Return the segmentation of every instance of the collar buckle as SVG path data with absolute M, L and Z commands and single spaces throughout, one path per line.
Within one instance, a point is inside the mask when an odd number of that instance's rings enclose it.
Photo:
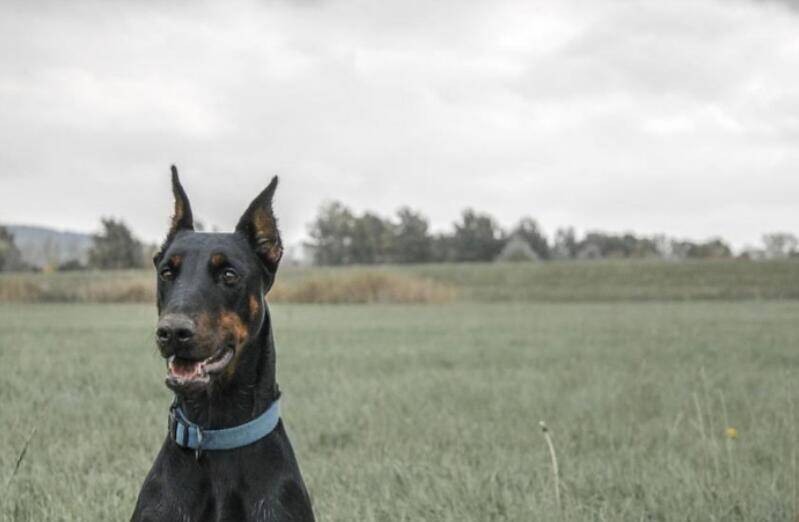
M 168 419 L 168 432 L 173 441 L 177 443 L 177 432 L 178 420 L 176 414 L 176 406 L 174 402 L 170 407 Z
M 200 426 L 196 426 L 197 440 L 197 446 L 195 450 L 195 458 L 198 462 L 202 456 L 203 450 L 204 432 Z

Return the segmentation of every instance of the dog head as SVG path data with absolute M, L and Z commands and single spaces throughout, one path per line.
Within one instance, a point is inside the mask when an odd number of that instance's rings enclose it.
M 203 233 L 194 231 L 191 206 L 178 177 L 177 169 L 172 166 L 172 187 L 175 199 L 174 214 L 166 240 L 154 258 L 157 275 L 157 302 L 159 319 L 156 330 L 156 340 L 160 352 L 167 362 L 167 386 L 177 392 L 186 394 L 208 392 L 215 387 L 222 387 L 234 380 L 245 352 L 268 322 L 265 297 L 273 283 L 283 251 L 272 204 L 277 182 L 276 176 L 247 208 L 233 233 Z

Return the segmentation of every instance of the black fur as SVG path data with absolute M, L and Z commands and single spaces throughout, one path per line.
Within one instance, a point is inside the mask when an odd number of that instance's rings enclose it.
M 279 234 L 272 210 L 272 200 L 277 183 L 277 178 L 253 202 L 242 217 L 235 232 L 207 234 L 194 232 L 190 205 L 173 166 L 172 177 L 176 213 L 163 246 L 154 259 L 158 273 L 158 346 L 162 355 L 170 361 L 167 383 L 191 421 L 207 429 L 218 429 L 242 424 L 264 412 L 280 395 L 275 376 L 275 351 L 271 325 L 265 297 L 274 280 L 282 251 Z M 314 521 L 311 503 L 282 420 L 271 434 L 248 446 L 231 450 L 205 451 L 197 458 L 194 451 L 179 447 L 168 435 L 142 487 L 132 521 Z M 194 371 L 200 361 L 215 361 L 218 353 L 230 358 L 230 362 L 218 373 L 209 374 L 207 380 L 185 379 L 172 370 L 172 364 Z

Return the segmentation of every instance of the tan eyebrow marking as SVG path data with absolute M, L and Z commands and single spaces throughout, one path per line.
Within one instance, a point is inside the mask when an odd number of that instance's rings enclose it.
M 217 268 L 221 266 L 225 263 L 226 259 L 226 257 L 222 254 L 215 254 L 211 256 L 211 265 L 216 268 Z
M 183 261 L 183 256 L 179 255 L 172 255 L 169 260 L 172 266 L 176 268 L 180 266 Z

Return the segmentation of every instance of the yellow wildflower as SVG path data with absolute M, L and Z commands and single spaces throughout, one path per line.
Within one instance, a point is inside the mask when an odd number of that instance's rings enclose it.
M 738 432 L 736 428 L 732 427 L 728 427 L 727 429 L 726 427 L 725 433 L 726 437 L 730 439 L 736 439 L 738 436 Z

